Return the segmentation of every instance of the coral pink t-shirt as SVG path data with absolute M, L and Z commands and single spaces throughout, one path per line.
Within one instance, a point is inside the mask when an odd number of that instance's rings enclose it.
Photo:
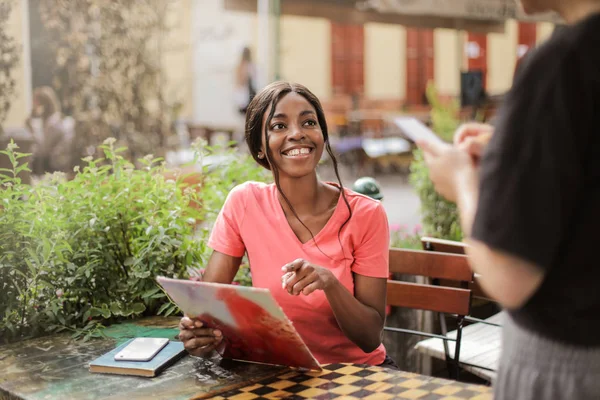
M 254 286 L 269 289 L 319 363 L 362 363 L 376 365 L 384 362 L 386 351 L 382 343 L 374 352 L 366 353 L 345 336 L 339 326 L 323 291 L 318 290 L 309 295 L 292 296 L 281 287 L 282 266 L 299 258 L 329 269 L 350 292 L 354 293 L 353 273 L 370 277 L 387 278 L 389 273 L 389 228 L 386 214 L 380 202 L 348 190 L 345 194 L 352 210 L 352 217 L 343 229 L 338 240 L 338 232 L 350 213 L 341 196 L 334 212 L 323 229 L 315 235 L 315 239 L 302 244 L 289 225 L 278 198 L 276 185 L 253 182 L 248 182 L 238 186 L 231 191 L 216 221 L 208 244 L 214 250 L 235 257 L 241 257 L 247 252 Z

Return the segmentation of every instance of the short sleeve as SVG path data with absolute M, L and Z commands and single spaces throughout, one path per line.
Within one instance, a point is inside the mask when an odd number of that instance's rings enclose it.
M 223 207 L 219 213 L 214 225 L 207 245 L 214 250 L 233 257 L 242 257 L 245 252 L 245 246 L 241 234 L 241 228 L 245 213 L 246 205 L 246 195 L 247 187 L 240 185 L 233 189 L 227 197 Z
M 375 207 L 371 207 L 359 213 L 355 213 L 352 218 L 358 218 L 355 222 L 364 228 L 362 238 L 354 250 L 354 261 L 351 269 L 354 273 L 370 277 L 383 278 L 388 278 L 389 274 L 389 248 L 390 240 L 388 219 L 385 211 L 381 203 L 376 203 Z
M 590 96 L 582 79 L 578 59 L 559 49 L 547 49 L 532 60 L 520 71 L 499 115 L 495 133 L 482 159 L 480 175 L 480 190 L 477 210 L 471 236 L 491 247 L 524 259 L 546 270 L 550 269 L 558 256 L 557 252 L 567 237 L 584 186 L 586 150 L 589 140 L 590 125 L 588 105 Z

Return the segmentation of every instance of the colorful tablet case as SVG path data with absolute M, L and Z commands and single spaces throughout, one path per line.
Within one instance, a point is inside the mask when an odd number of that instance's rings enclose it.
M 223 344 L 218 350 L 224 358 L 317 370 L 321 370 L 320 366 L 268 289 L 174 279 L 158 277 L 157 280 L 171 298 L 187 316 L 199 318 L 207 327 L 220 329 L 223 334 Z

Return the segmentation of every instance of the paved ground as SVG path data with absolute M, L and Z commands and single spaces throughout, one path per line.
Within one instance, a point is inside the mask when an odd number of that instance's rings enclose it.
M 373 177 L 380 183 L 384 197 L 383 202 L 387 212 L 390 224 L 399 225 L 406 225 L 408 229 L 412 230 L 415 225 L 420 224 L 420 215 L 419 213 L 420 203 L 419 199 L 413 189 L 408 183 L 406 174 L 383 172 Z M 360 177 L 352 174 L 349 168 L 342 168 L 341 175 L 343 184 L 348 187 L 352 187 L 353 182 Z M 330 166 L 323 166 L 320 170 L 320 174 L 323 179 L 330 180 L 335 180 L 335 176 Z

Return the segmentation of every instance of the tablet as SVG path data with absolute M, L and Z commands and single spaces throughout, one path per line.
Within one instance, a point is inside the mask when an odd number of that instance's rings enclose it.
M 429 128 L 419 120 L 413 117 L 398 117 L 394 119 L 394 123 L 401 129 L 402 133 L 414 142 L 421 141 L 427 141 L 431 142 L 446 143 Z
M 157 281 L 165 290 L 168 295 L 188 317 L 200 319 L 208 327 L 221 330 L 223 334 L 223 343 L 217 350 L 224 358 L 245 361 L 317 370 L 322 369 L 268 289 L 158 277 Z

